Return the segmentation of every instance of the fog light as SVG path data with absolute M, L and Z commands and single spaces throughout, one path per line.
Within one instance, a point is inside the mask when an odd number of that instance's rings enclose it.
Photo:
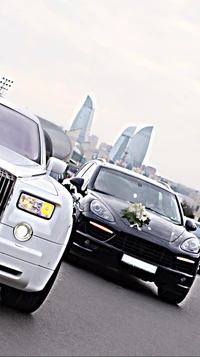
M 91 245 L 90 244 L 90 240 L 86 239 L 88 240 L 85 240 L 84 244 L 87 246 Z
M 17 240 L 22 241 L 26 241 L 30 239 L 32 235 L 33 232 L 32 229 L 30 225 L 26 223 L 18 223 L 14 229 L 14 235 Z
M 185 283 L 186 281 L 186 277 L 181 277 L 180 280 L 181 283 Z

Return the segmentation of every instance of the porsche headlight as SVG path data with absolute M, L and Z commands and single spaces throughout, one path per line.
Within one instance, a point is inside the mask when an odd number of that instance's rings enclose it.
M 24 193 L 23 192 L 20 196 L 17 206 L 19 208 L 23 210 L 38 216 L 48 219 L 50 219 L 52 215 L 55 208 L 55 206 L 51 203 L 47 202 L 35 197 L 29 195 Z
M 199 251 L 200 246 L 199 245 L 199 240 L 195 237 L 191 237 L 193 238 L 189 238 L 184 241 L 181 245 L 181 249 L 183 249 L 185 251 L 192 253 L 198 253 Z
M 93 200 L 90 205 L 90 208 L 93 213 L 102 218 L 108 221 L 114 222 L 114 218 L 113 216 L 110 212 L 106 207 L 106 206 L 99 201 L 97 200 Z

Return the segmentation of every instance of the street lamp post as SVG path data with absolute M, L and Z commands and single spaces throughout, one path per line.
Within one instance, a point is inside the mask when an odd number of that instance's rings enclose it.
M 1 81 L 0 79 L 0 95 L 1 97 L 5 95 L 6 93 L 6 91 L 8 91 L 12 85 L 13 83 L 13 81 L 5 77 L 2 77 Z

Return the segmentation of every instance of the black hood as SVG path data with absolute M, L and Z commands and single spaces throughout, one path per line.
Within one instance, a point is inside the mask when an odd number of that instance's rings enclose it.
M 182 225 L 178 225 L 166 217 L 163 216 L 148 210 L 147 211 L 150 221 L 149 225 L 144 225 L 141 229 L 141 231 L 169 242 L 173 242 L 174 241 L 183 234 L 186 230 Z M 130 224 L 126 218 L 122 218 L 121 210 L 130 205 L 126 202 L 112 196 L 107 195 L 103 194 L 99 194 L 95 192 L 95 194 L 92 194 L 93 198 L 99 199 L 112 213 L 118 223 L 122 228 L 123 224 L 126 228 L 130 227 Z M 130 228 L 131 232 L 135 228 Z

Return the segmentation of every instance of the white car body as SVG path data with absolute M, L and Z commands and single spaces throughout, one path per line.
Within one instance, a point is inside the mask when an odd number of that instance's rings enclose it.
M 33 121 L 37 124 L 40 144 L 40 157 L 38 163 L 2 145 L 0 140 L 0 285 L 6 286 L 28 292 L 40 292 L 46 285 L 59 263 L 67 245 L 71 233 L 72 225 L 72 212 L 73 208 L 72 197 L 64 187 L 49 175 L 49 171 L 46 162 L 46 153 L 44 133 L 38 118 L 32 114 L 20 109 L 0 98 L 0 108 L 7 111 L 11 110 Z M 54 205 L 55 207 L 52 217 L 48 219 L 30 213 L 21 209 L 17 206 L 20 195 L 22 192 L 34 197 L 41 199 Z M 31 238 L 26 241 L 18 241 L 14 234 L 14 230 L 17 224 L 24 222 L 31 226 L 33 232 Z M 1 204 L 4 195 L 6 195 L 6 205 L 2 209 Z M 57 167 L 62 167 L 62 162 L 57 159 Z M 48 164 L 50 168 L 54 162 L 51 158 Z M 2 184 L 6 179 L 7 185 Z

